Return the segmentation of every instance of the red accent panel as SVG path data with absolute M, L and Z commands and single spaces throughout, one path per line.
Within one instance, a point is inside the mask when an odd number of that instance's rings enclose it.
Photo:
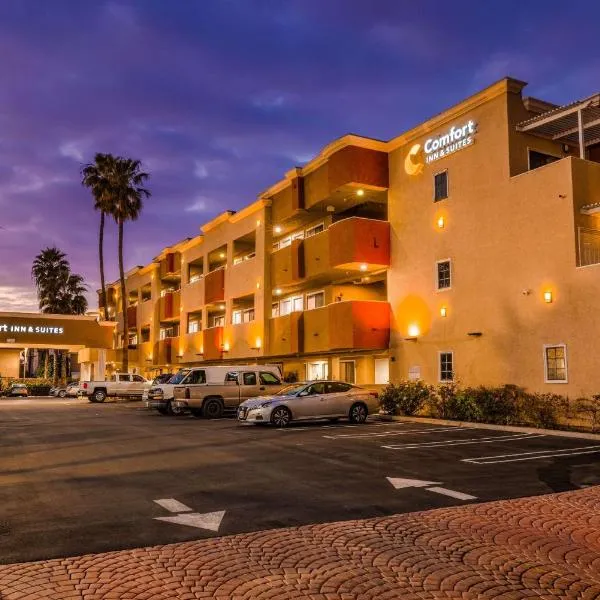
M 225 280 L 224 273 L 224 269 L 219 269 L 208 273 L 205 277 L 205 304 L 209 304 L 224 301 L 224 284 Z
M 352 217 L 335 223 L 328 228 L 329 242 L 330 263 L 332 267 L 352 263 L 361 263 L 390 266 L 390 222 L 356 217 Z
M 222 353 L 223 339 L 223 327 L 214 327 L 203 331 L 203 340 L 204 344 L 203 351 L 203 360 L 214 360 L 221 359 L 223 355 Z

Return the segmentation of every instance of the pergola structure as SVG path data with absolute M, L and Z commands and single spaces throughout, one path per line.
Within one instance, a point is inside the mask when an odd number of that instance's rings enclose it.
M 579 156 L 584 159 L 586 148 L 600 143 L 600 92 L 587 98 L 565 106 L 559 107 L 517 124 L 517 130 L 528 133 L 563 144 L 579 147 Z

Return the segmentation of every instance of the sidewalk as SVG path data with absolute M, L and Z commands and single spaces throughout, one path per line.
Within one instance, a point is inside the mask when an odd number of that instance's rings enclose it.
M 234 599 L 390 600 L 461 599 L 567 598 L 585 600 L 600 598 L 600 486 L 575 492 L 421 512 L 374 519 L 297 527 L 177 544 L 42 562 L 0 566 L 0 599 L 5 600 L 79 599 L 94 600 L 189 600 L 201 598 Z

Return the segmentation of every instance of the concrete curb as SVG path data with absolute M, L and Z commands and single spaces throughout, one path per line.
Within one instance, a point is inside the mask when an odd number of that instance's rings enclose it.
M 586 439 L 600 441 L 600 434 L 581 432 L 542 429 L 540 428 L 516 426 L 509 426 L 481 423 L 467 422 L 421 417 L 382 415 L 378 415 L 377 419 L 383 421 L 393 421 L 423 423 L 478 429 L 483 429 L 523 433 L 533 433 L 556 436 L 580 439 Z

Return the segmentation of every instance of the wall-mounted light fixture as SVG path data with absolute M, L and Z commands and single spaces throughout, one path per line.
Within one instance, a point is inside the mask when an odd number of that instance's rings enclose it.
M 359 266 L 360 271 L 364 272 L 368 270 L 368 265 L 364 263 Z
M 420 334 L 420 329 L 418 325 L 416 324 L 410 324 L 408 328 L 408 334 L 409 338 L 417 338 Z
M 447 315 L 447 308 L 444 306 L 440 308 L 440 316 L 442 317 L 446 317 Z
M 278 225 L 276 225 L 273 230 L 275 234 L 280 234 L 282 231 L 282 227 Z
M 220 258 L 223 259 L 227 256 L 226 255 L 224 252 L 220 252 L 219 255 Z
M 437 220 L 437 227 L 441 229 L 444 228 L 445 224 L 445 220 L 443 216 L 440 216 Z
M 257 227 L 260 227 L 261 223 L 261 221 L 259 218 L 256 222 Z
M 221 351 L 225 353 L 230 351 L 230 346 L 228 342 L 224 342 L 222 346 Z
M 544 292 L 544 301 L 547 303 L 552 303 L 553 301 L 553 296 L 552 291 L 548 291 L 550 290 Z
M 480 337 L 482 336 L 482 332 L 476 331 L 472 331 L 474 332 L 468 332 L 467 335 L 473 337 Z
M 262 346 L 262 341 L 260 337 L 257 337 L 255 341 L 255 343 L 254 347 L 250 348 L 253 350 L 260 350 Z

